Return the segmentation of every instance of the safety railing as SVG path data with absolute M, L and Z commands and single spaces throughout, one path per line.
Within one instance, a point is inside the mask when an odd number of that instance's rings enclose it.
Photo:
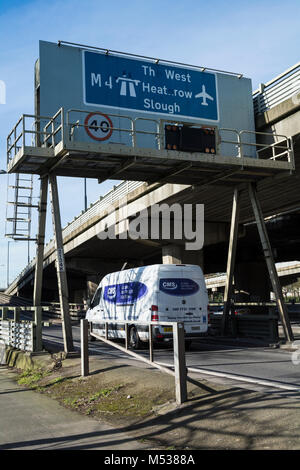
M 281 160 L 285 159 L 288 163 L 294 163 L 293 143 L 291 139 L 284 135 L 276 134 L 272 133 L 251 131 L 245 130 L 239 131 L 240 142 L 241 156 L 243 156 L 243 151 L 244 147 L 250 147 L 255 148 L 257 158 L 260 159 Z M 271 143 L 261 143 L 257 142 L 257 138 L 266 139 L 271 139 L 275 141 Z M 244 142 L 242 138 L 245 136 L 255 137 L 255 142 Z
M 100 335 L 93 326 L 93 321 L 89 324 L 88 320 L 81 320 L 81 369 L 83 377 L 89 375 L 88 335 L 90 327 L 90 334 L 94 337 L 132 356 L 136 359 L 140 360 L 170 375 L 174 376 L 175 380 L 176 401 L 179 405 L 187 400 L 187 377 L 185 356 L 184 331 L 184 322 L 134 322 L 134 326 L 148 326 L 149 354 L 149 359 L 129 349 L 129 332 L 133 322 L 118 320 L 119 321 L 109 320 L 101 320 L 100 323 L 104 325 L 104 335 Z M 174 371 L 170 368 L 164 366 L 155 362 L 153 350 L 154 335 L 153 326 L 166 325 L 172 328 L 174 355 Z M 109 330 L 108 328 L 110 324 L 120 324 L 124 325 L 125 335 L 125 347 L 109 339 Z
M 162 148 L 161 143 L 162 135 L 160 132 L 160 123 L 158 120 L 138 117 L 139 118 L 133 118 L 127 115 L 111 113 L 105 113 L 110 118 L 129 121 L 129 127 L 122 127 L 110 125 L 110 123 L 106 123 L 105 129 L 108 133 L 113 131 L 127 134 L 131 140 L 131 146 L 135 149 L 137 146 L 137 139 L 139 135 L 146 135 L 153 136 L 158 149 Z M 81 128 L 85 129 L 89 128 L 88 124 L 85 121 L 81 122 L 80 118 L 72 122 L 71 117 L 72 114 L 77 114 L 82 115 L 86 118 L 90 113 L 90 111 L 78 109 L 69 109 L 66 113 L 66 124 L 68 131 L 69 140 L 73 141 L 75 137 L 75 130 Z M 143 129 L 137 129 L 137 123 L 140 121 L 147 122 L 151 122 L 155 124 L 156 129 L 154 132 Z M 102 125 L 93 124 L 92 128 L 94 131 L 102 129 Z
M 218 128 L 218 139 L 219 145 L 224 144 L 230 144 L 236 147 L 237 151 L 236 156 L 242 159 L 244 157 L 256 157 L 257 159 L 284 160 L 293 165 L 291 165 L 294 169 L 294 156 L 292 139 L 284 135 L 276 134 L 268 132 L 260 132 L 245 130 L 238 131 L 234 129 L 224 128 Z M 232 139 L 223 137 L 224 132 L 228 134 L 230 133 L 234 135 L 236 139 Z M 274 141 L 267 143 L 258 141 L 259 139 L 263 141 Z
M 294 98 L 295 104 L 300 104 L 300 61 L 298 63 L 273 79 L 265 84 L 261 84 L 259 88 L 253 92 L 253 96 L 254 110 L 255 114 L 263 113 L 265 111 L 272 108 L 290 98 Z
M 35 137 L 34 147 L 54 147 L 61 142 L 66 145 L 70 142 L 81 140 L 76 135 L 77 129 L 85 129 L 89 128 L 86 117 L 91 113 L 87 110 L 73 109 L 66 110 L 66 124 L 64 120 L 64 109 L 62 108 L 51 118 L 45 116 L 23 115 L 14 127 L 7 139 L 7 153 L 8 163 L 26 143 L 26 136 L 30 134 Z M 288 163 L 293 163 L 293 149 L 291 139 L 284 135 L 226 128 L 213 127 L 216 137 L 216 154 L 218 154 L 221 145 L 231 145 L 235 150 L 228 153 L 241 159 L 245 156 L 255 157 L 261 159 L 281 160 L 285 159 Z M 168 124 L 179 126 L 186 126 L 204 128 L 201 124 L 168 119 L 158 120 L 140 117 L 133 118 L 127 115 L 107 113 L 110 123 L 106 121 L 106 131 L 117 132 L 128 135 L 130 139 L 124 144 L 136 148 L 145 146 L 139 144 L 139 136 L 153 137 L 152 147 L 161 150 L 165 148 L 165 133 L 164 126 Z M 122 121 L 122 125 L 116 126 L 112 124 L 111 119 Z M 33 120 L 31 130 L 26 124 L 27 119 Z M 101 129 L 101 125 L 93 124 L 93 130 Z M 44 122 L 43 131 L 39 128 Z M 148 128 L 154 125 L 154 131 Z M 71 120 L 75 113 L 77 118 Z M 261 143 L 262 139 L 269 142 Z M 125 120 L 129 125 L 124 125 Z M 151 147 L 148 141 L 146 145 Z M 140 128 L 141 122 L 144 127 Z
M 43 135 L 45 135 L 42 146 L 45 146 L 54 148 L 56 144 L 60 142 L 64 142 L 64 111 L 61 107 L 56 114 L 51 118 L 44 128 Z M 51 131 L 48 129 L 51 128 Z
M 235 156 L 239 158 L 246 156 L 255 156 L 260 159 L 285 160 L 291 163 L 293 156 L 293 149 L 291 140 L 287 136 L 276 134 L 259 132 L 244 130 L 239 131 L 235 129 L 214 127 L 216 138 L 216 153 L 218 153 L 219 149 L 222 144 L 232 145 L 236 149 Z M 162 119 L 158 120 L 140 117 L 134 118 L 119 114 L 113 114 L 107 113 L 108 117 L 128 120 L 130 124 L 128 127 L 116 127 L 108 125 L 105 128 L 110 131 L 117 131 L 123 133 L 127 133 L 131 139 L 131 146 L 134 148 L 140 147 L 138 144 L 138 137 L 144 135 L 153 136 L 156 149 L 165 149 L 165 135 L 164 126 L 168 124 L 179 126 L 189 126 L 201 128 L 204 126 L 197 123 L 168 119 Z M 66 123 L 69 130 L 69 140 L 75 140 L 75 128 L 87 128 L 86 121 L 82 122 L 78 119 L 72 123 L 71 116 L 72 113 L 78 113 L 87 116 L 90 111 L 77 109 L 71 109 L 67 111 Z M 151 123 L 155 125 L 155 130 L 153 131 L 146 129 L 138 129 L 138 124 L 141 123 Z M 274 140 L 268 144 L 257 142 L 257 137 Z M 92 124 L 94 129 L 101 129 L 101 125 Z M 248 138 L 244 139 L 245 135 Z
M 29 114 L 23 114 L 7 137 L 7 164 L 17 155 L 21 148 L 24 148 L 25 146 L 36 147 L 45 146 L 45 139 L 52 138 L 52 133 L 50 133 L 45 130 L 40 130 L 41 123 L 49 123 L 53 121 L 53 117 L 45 116 L 40 116 Z M 61 111 L 57 112 L 62 114 Z
M 84 304 L 70 303 L 69 304 L 69 314 L 71 319 L 74 320 L 78 320 L 85 317 L 86 311 Z M 50 302 L 52 303 L 47 303 L 47 313 L 50 317 L 54 317 L 61 318 L 61 307 L 59 302 Z

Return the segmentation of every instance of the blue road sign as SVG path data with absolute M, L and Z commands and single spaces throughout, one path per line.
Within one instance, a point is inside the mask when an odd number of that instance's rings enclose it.
M 172 66 L 153 62 L 103 54 L 89 51 L 83 51 L 84 105 L 111 107 L 134 111 L 145 112 L 170 116 L 193 118 L 209 121 L 218 121 L 218 106 L 216 74 L 193 69 Z

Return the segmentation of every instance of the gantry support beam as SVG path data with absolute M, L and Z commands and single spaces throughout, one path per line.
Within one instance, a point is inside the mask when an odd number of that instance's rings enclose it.
M 226 279 L 225 289 L 224 296 L 224 309 L 222 319 L 222 333 L 224 336 L 229 317 L 229 313 L 231 306 L 231 302 L 233 291 L 233 282 L 234 272 L 236 253 L 237 242 L 238 236 L 238 227 L 240 204 L 240 194 L 241 190 L 237 188 L 234 189 L 232 212 L 229 243 L 227 264 Z
M 44 251 L 45 233 L 46 219 L 47 205 L 48 183 L 48 176 L 41 178 L 40 187 L 40 196 L 39 209 L 38 230 L 37 241 L 36 258 L 35 275 L 34 282 L 33 305 L 37 307 L 41 305 L 42 282 L 43 276 L 43 267 Z
M 264 255 L 269 273 L 273 291 L 276 299 L 278 310 L 284 331 L 285 336 L 287 341 L 292 342 L 294 338 L 286 306 L 284 302 L 283 294 L 276 268 L 270 243 L 262 211 L 258 197 L 255 183 L 249 183 L 249 193 L 254 214 L 263 250 Z
M 58 193 L 57 180 L 55 175 L 51 174 L 49 176 L 51 197 L 52 219 L 56 250 L 56 266 L 58 282 L 59 295 L 61 314 L 63 334 L 64 344 L 64 349 L 66 353 L 73 351 L 73 343 L 71 321 L 69 312 L 68 289 L 66 271 L 64 254 L 61 222 Z

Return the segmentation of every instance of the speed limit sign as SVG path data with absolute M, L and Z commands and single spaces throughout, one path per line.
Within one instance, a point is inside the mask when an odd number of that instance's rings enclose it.
M 84 123 L 84 127 L 88 135 L 93 139 L 99 141 L 103 141 L 108 139 L 111 137 L 113 130 L 113 125 L 111 119 L 106 115 L 99 112 L 94 112 L 87 115 Z

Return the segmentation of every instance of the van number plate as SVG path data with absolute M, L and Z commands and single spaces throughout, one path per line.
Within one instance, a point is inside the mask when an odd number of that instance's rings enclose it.
M 195 330 L 200 330 L 200 326 L 196 326 L 198 327 L 193 327 L 190 329 Z
M 164 332 L 172 332 L 172 327 L 164 327 Z

